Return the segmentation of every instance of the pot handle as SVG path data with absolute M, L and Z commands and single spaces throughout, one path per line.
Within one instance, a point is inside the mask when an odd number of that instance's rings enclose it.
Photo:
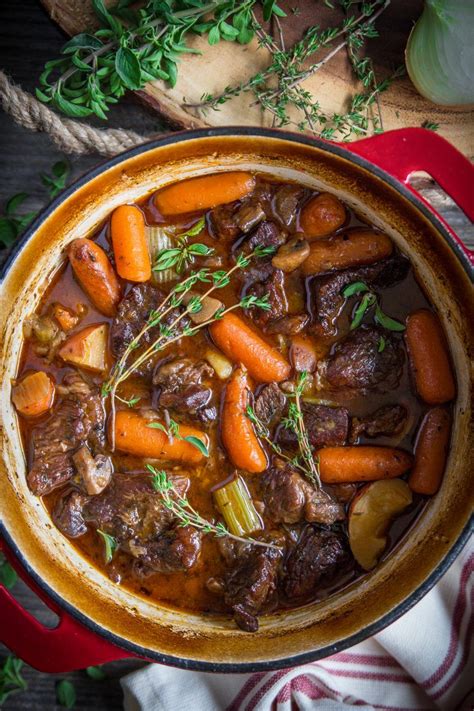
M 439 184 L 471 221 L 474 221 L 474 168 L 470 161 L 446 140 L 432 131 L 421 128 L 407 128 L 391 131 L 347 144 L 348 150 L 368 160 L 402 182 L 434 213 L 452 235 L 469 260 L 474 264 L 474 250 L 467 247 L 455 232 L 424 198 L 409 184 L 410 174 L 418 170 L 426 171 Z
M 39 671 L 52 673 L 67 672 L 133 656 L 132 654 L 113 645 L 79 623 L 57 605 L 33 582 L 0 537 L 0 547 L 8 561 L 19 575 L 59 618 L 57 626 L 53 628 L 46 627 L 20 605 L 11 593 L 0 583 L 0 641 L 18 657 Z

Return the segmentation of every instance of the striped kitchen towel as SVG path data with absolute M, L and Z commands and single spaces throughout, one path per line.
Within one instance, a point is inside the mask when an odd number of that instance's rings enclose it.
M 395 623 L 373 637 L 347 650 L 310 664 L 274 672 L 238 675 L 194 672 L 153 664 L 122 679 L 125 711 L 288 711 L 322 709 L 329 711 L 342 711 L 354 705 L 361 709 L 383 709 L 394 711 L 441 709 L 445 711 L 465 711 L 474 709 L 474 650 L 472 645 L 474 592 L 474 546 L 471 541 L 437 585 L 417 604 Z

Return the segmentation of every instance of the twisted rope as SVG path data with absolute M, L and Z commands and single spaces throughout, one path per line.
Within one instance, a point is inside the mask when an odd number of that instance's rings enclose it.
M 57 114 L 47 105 L 42 103 L 9 80 L 4 72 L 0 69 L 0 98 L 4 111 L 10 115 L 16 123 L 28 129 L 47 133 L 62 152 L 69 153 L 83 154 L 96 152 L 109 157 L 140 144 L 149 138 L 124 129 L 98 129 L 84 123 L 62 117 Z

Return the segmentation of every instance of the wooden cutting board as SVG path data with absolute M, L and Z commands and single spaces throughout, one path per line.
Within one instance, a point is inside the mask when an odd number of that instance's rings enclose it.
M 204 38 L 196 37 L 191 42 L 193 47 L 202 51 L 201 55 L 184 54 L 179 66 L 179 80 L 173 89 L 161 81 L 149 82 L 139 96 L 174 125 L 185 128 L 231 125 L 272 126 L 274 116 L 258 106 L 252 93 L 245 93 L 223 104 L 218 111 L 191 108 L 187 105 L 199 103 L 203 93 L 218 94 L 227 86 L 244 81 L 269 64 L 270 54 L 255 41 L 246 46 L 225 42 L 211 47 Z M 439 132 L 469 157 L 474 158 L 474 111 L 464 108 L 450 108 L 437 106 L 419 96 L 407 75 L 396 80 L 380 98 L 384 130 L 413 126 L 421 126 L 425 120 L 439 124 Z M 376 25 L 380 36 L 369 43 L 370 55 L 373 59 L 376 77 L 379 81 L 392 73 L 395 68 L 403 64 L 405 46 L 411 27 L 422 11 L 423 0 L 394 0 L 378 19 Z M 316 73 L 300 85 L 312 93 L 325 113 L 345 112 L 352 94 L 358 90 L 344 48 Z M 316 24 L 323 28 L 340 24 L 341 12 L 327 7 L 322 0 L 284 0 L 279 4 L 289 13 L 282 23 L 287 48 L 300 39 L 307 27 Z M 90 0 L 41 0 L 51 17 L 70 35 L 96 27 Z M 294 109 L 290 117 L 297 122 L 303 117 Z M 106 4 L 113 4 L 114 0 L 107 0 Z

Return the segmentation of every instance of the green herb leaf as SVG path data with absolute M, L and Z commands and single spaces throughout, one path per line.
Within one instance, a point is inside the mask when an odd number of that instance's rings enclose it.
M 371 292 L 367 292 L 363 297 L 356 307 L 354 313 L 352 321 L 350 326 L 350 330 L 356 329 L 361 323 L 365 314 L 369 308 L 373 306 L 376 302 L 376 296 Z
M 204 229 L 205 225 L 205 218 L 204 216 L 197 221 L 194 225 L 185 232 L 179 235 L 180 238 L 187 237 L 193 237 L 198 235 Z
M 350 284 L 345 287 L 342 292 L 344 297 L 348 298 L 354 295 L 357 295 L 361 293 L 366 292 L 370 289 L 368 287 L 363 281 L 358 281 Z
M 115 69 L 117 73 L 122 80 L 123 84 L 129 89 L 135 90 L 140 88 L 142 84 L 141 77 L 141 70 L 139 61 L 135 53 L 130 49 L 126 47 L 121 47 L 117 52 L 115 59 Z
M 25 192 L 20 192 L 9 199 L 6 204 L 5 209 L 5 215 L 10 216 L 15 215 L 18 209 L 24 201 L 28 198 L 28 194 Z
M 86 668 L 86 674 L 92 679 L 97 681 L 101 681 L 107 678 L 106 674 L 101 666 L 90 666 Z
M 208 41 L 211 46 L 217 44 L 220 40 L 220 33 L 219 26 L 215 24 L 209 32 L 208 37 Z
M 195 436 L 189 435 L 190 436 L 180 437 L 179 438 L 189 443 L 198 449 L 205 457 L 209 457 L 209 451 L 205 444 L 204 444 L 202 440 Z
M 207 246 L 207 245 L 199 243 L 189 245 L 187 249 L 188 253 L 192 255 L 199 256 L 208 256 L 214 254 L 214 249 Z
M 17 228 L 13 220 L 6 218 L 0 217 L 0 243 L 5 247 L 11 246 L 16 239 L 19 233 Z
M 74 686 L 71 681 L 65 679 L 61 679 L 56 685 L 56 695 L 58 703 L 62 706 L 66 708 L 71 709 L 75 706 L 76 700 L 76 692 Z
M 384 328 L 391 331 L 401 332 L 405 330 L 405 325 L 394 319 L 388 316 L 383 312 L 379 306 L 377 306 L 375 314 L 375 318 L 376 322 L 380 324 Z
M 118 546 L 118 542 L 114 537 L 99 529 L 97 529 L 97 533 L 103 538 L 105 549 L 104 553 L 105 561 L 107 564 L 111 562 L 116 551 Z
M 17 581 L 18 577 L 16 572 L 8 562 L 5 557 L 1 552 L 0 555 L 0 583 L 4 585 L 8 589 L 12 589 Z
M 377 349 L 379 353 L 383 352 L 386 346 L 386 340 L 384 336 L 380 336 L 378 343 L 378 349 Z
M 25 679 L 21 676 L 21 672 L 23 664 L 21 660 L 10 654 L 5 660 L 3 664 L 0 668 L 0 707 L 11 695 L 27 689 L 28 685 Z

